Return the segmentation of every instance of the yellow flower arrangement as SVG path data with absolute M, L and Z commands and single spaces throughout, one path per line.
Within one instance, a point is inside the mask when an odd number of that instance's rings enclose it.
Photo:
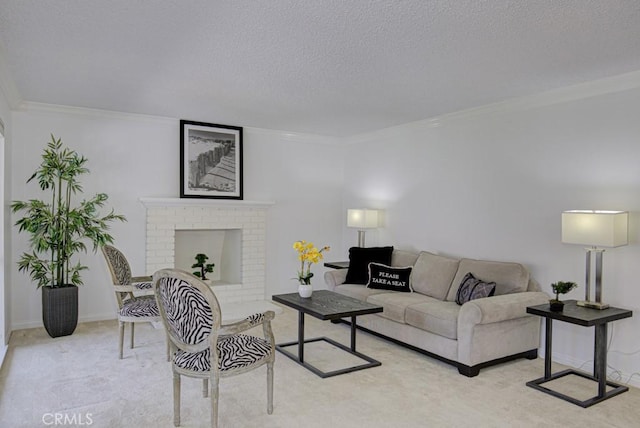
M 311 271 L 311 265 L 318 262 L 323 259 L 323 252 L 331 250 L 329 246 L 325 246 L 320 249 L 316 248 L 313 243 L 302 240 L 294 242 L 293 247 L 298 253 L 298 258 L 301 263 L 301 267 L 298 273 L 298 280 L 300 284 L 311 284 L 311 279 L 314 275 Z

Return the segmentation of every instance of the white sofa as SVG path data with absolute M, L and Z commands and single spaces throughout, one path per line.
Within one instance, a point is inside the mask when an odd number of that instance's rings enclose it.
M 391 265 L 397 267 L 412 266 L 411 281 L 414 292 L 406 293 L 369 288 L 361 284 L 344 284 L 348 269 L 338 269 L 325 272 L 324 278 L 330 290 L 384 307 L 383 313 L 356 317 L 358 327 L 456 366 L 460 374 L 472 377 L 478 375 L 481 368 L 517 358 L 536 359 L 540 340 L 540 318 L 526 314 L 526 307 L 548 302 L 549 296 L 541 291 L 539 284 L 529 276 L 528 270 L 521 264 L 513 263 L 452 258 L 425 252 L 415 252 L 393 249 Z M 495 296 L 472 300 L 459 306 L 455 301 L 459 284 L 468 272 L 473 273 L 479 280 L 496 282 Z

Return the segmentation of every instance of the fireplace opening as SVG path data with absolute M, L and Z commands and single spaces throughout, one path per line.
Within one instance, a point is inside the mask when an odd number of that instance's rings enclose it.
M 195 229 L 183 230 L 175 229 L 175 268 L 181 269 L 191 273 L 200 269 L 191 267 L 196 263 L 195 257 L 199 252 L 208 256 L 206 263 L 214 263 L 215 266 L 212 273 L 207 273 L 206 277 L 214 285 L 229 285 L 242 283 L 242 229 Z

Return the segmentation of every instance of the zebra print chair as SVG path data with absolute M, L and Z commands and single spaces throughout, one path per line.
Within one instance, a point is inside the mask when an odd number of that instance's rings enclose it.
M 203 379 L 203 396 L 207 397 L 210 384 L 211 416 L 211 426 L 217 428 L 218 412 L 219 379 L 247 372 L 266 364 L 267 368 L 267 414 L 273 414 L 273 369 L 275 358 L 275 344 L 270 322 L 274 317 L 274 311 L 255 314 L 232 324 L 222 325 L 220 307 L 216 296 L 208 285 L 189 273 L 175 269 L 163 269 L 153 274 L 153 285 L 161 316 L 169 338 L 171 349 L 173 378 L 174 426 L 180 426 L 180 375 Z M 251 335 L 239 334 L 262 324 L 264 338 Z
M 105 245 L 101 248 L 109 269 L 114 287 L 118 306 L 119 336 L 119 358 L 123 359 L 123 348 L 125 324 L 129 323 L 131 327 L 130 347 L 134 348 L 134 339 L 135 323 L 142 322 L 160 322 L 160 316 L 153 292 L 152 277 L 132 277 L 129 264 L 123 253 L 111 245 Z

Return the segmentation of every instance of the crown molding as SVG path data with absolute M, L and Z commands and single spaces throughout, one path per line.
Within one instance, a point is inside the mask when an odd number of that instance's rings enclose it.
M 176 118 L 115 111 L 53 104 L 26 101 L 20 103 L 16 110 L 20 111 L 65 114 L 111 119 L 169 123 L 178 125 L 180 119 Z M 245 133 L 275 138 L 282 140 L 315 144 L 337 144 L 341 142 L 340 138 L 334 137 L 326 136 L 260 128 L 250 127 L 243 127 Z
M 194 207 L 233 208 L 268 208 L 276 203 L 273 201 L 259 201 L 237 200 L 211 199 L 185 198 L 172 198 L 168 197 L 164 198 L 150 197 L 143 197 L 138 199 L 146 208 L 157 207 Z
M 337 137 L 252 127 L 243 127 L 246 133 L 300 143 L 336 145 L 362 143 L 372 139 L 396 135 L 401 132 L 442 126 L 451 121 L 486 115 L 528 110 L 613 93 L 640 88 L 640 70 L 628 73 L 556 89 L 532 95 L 520 97 L 428 118 L 421 120 L 348 137 Z M 89 108 L 59 105 L 35 102 L 21 101 L 16 87 L 7 71 L 0 50 L 0 88 L 7 97 L 10 106 L 13 110 L 34 112 L 57 113 L 124 120 L 159 122 L 177 124 L 178 118 L 166 117 Z
M 23 101 L 16 110 L 20 111 L 31 112 L 56 113 L 102 118 L 124 120 L 159 122 L 169 122 L 173 123 L 179 120 L 174 118 L 141 114 L 99 109 L 52 104 L 27 101 Z
M 287 141 L 308 143 L 315 144 L 338 144 L 344 140 L 339 137 L 328 136 L 316 134 L 311 134 L 287 131 L 269 129 L 265 128 L 243 127 L 245 131 L 253 134 L 276 138 Z
M 640 71 L 632 72 L 547 91 L 532 95 L 515 98 L 433 117 L 371 132 L 348 137 L 343 140 L 346 144 L 360 143 L 368 141 L 374 138 L 380 138 L 399 133 L 403 131 L 428 128 L 435 128 L 443 125 L 450 121 L 492 114 L 499 114 L 534 109 L 618 92 L 640 88 Z

